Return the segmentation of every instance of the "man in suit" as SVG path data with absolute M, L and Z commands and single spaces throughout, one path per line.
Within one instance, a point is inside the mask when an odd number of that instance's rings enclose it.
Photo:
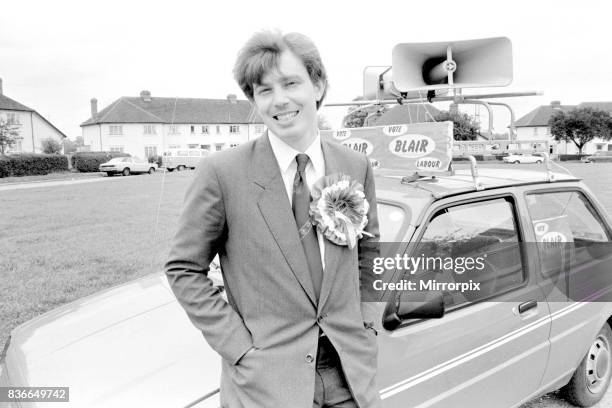
M 222 358 L 221 405 L 228 408 L 380 407 L 380 399 L 376 386 L 377 344 L 372 307 L 361 300 L 360 267 L 367 257 L 372 257 L 378 238 L 378 223 L 372 170 L 366 157 L 332 141 L 322 140 L 318 131 L 317 112 L 326 93 L 327 77 L 317 49 L 308 37 L 295 33 L 262 32 L 253 36 L 239 53 L 234 72 L 239 85 L 258 111 L 268 131 L 258 139 L 210 156 L 202 161 L 186 194 L 184 208 L 165 269 L 172 289 L 193 323 Z M 370 206 L 366 230 L 372 237 L 363 237 L 355 248 L 334 244 L 311 226 L 308 212 L 311 185 L 324 176 L 342 172 L 361 184 Z M 228 300 L 227 304 L 207 276 L 210 262 L 217 253 L 219 257 Z

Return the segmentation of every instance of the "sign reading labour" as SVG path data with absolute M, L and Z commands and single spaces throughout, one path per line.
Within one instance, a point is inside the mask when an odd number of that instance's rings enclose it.
M 328 137 L 345 146 L 368 156 L 372 162 L 383 168 L 400 169 L 414 172 L 433 171 L 447 171 L 452 158 L 453 140 L 453 133 L 452 122 L 429 122 L 423 123 L 392 125 L 374 127 L 333 130 L 321 130 L 322 137 Z

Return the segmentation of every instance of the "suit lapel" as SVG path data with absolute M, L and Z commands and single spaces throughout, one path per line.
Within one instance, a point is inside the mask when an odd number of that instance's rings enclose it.
M 324 274 L 321 291 L 320 298 L 318 305 L 319 310 L 322 309 L 331 291 L 332 285 L 338 269 L 339 263 L 343 256 L 344 251 L 349 247 L 339 246 L 324 238 L 325 251 L 324 255 L 325 263 Z M 328 176 L 332 174 L 342 172 L 343 167 L 341 161 L 343 157 L 333 151 L 338 147 L 345 148 L 339 145 L 334 145 L 333 142 L 322 139 L 322 147 L 325 164 L 325 175 Z
M 261 192 L 257 199 L 257 203 L 261 213 L 276 242 L 295 276 L 313 304 L 316 308 L 316 301 L 314 289 L 303 250 L 295 224 L 295 219 L 291 209 L 280 171 L 269 141 L 267 132 L 254 143 L 254 153 L 250 168 L 253 183 L 257 185 Z

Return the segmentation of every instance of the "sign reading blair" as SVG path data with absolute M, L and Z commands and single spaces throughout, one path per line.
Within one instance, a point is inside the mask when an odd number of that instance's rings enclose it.
M 453 133 L 452 122 L 433 122 L 372 127 L 334 130 L 321 130 L 322 137 L 328 137 L 349 148 L 367 155 L 371 161 L 383 168 L 407 170 L 411 173 L 416 172 L 447 171 L 452 158 L 453 142 Z

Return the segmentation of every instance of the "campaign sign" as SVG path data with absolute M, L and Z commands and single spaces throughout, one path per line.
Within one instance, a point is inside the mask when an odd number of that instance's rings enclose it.
M 452 159 L 453 139 L 453 124 L 449 121 L 444 122 L 433 122 L 358 128 L 351 128 L 335 130 L 321 130 L 321 135 L 368 156 L 371 162 L 382 168 L 405 170 L 412 172 L 443 172 L 448 170 Z

